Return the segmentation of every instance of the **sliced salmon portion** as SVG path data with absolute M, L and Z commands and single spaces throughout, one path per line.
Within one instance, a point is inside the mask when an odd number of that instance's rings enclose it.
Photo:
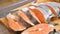
M 47 24 L 37 24 L 39 25 L 35 25 L 34 27 L 31 27 L 21 33 L 22 34 L 49 34 L 50 31 L 52 31 L 54 26 Z
M 18 15 L 29 24 L 34 25 L 27 15 L 22 11 L 20 11 L 19 10 Z
M 59 16 L 60 8 L 60 4 L 55 2 L 48 2 L 44 4 L 48 6 L 48 7 L 52 12 L 54 14 Z
M 59 16 L 60 10 L 59 8 L 55 6 L 55 8 L 47 5 L 49 9 L 50 9 L 53 14 L 59 17 L 60 15 Z
M 47 7 L 51 10 L 53 14 L 56 14 L 55 10 L 50 6 L 47 5 Z
M 21 31 L 27 28 L 18 20 L 19 18 L 17 16 L 10 14 L 7 15 L 8 24 L 11 29 L 15 31 Z
M 37 9 L 35 8 L 31 9 L 33 8 L 29 8 L 29 11 L 34 18 L 40 23 L 47 23 L 47 20 L 46 22 L 44 15 Z

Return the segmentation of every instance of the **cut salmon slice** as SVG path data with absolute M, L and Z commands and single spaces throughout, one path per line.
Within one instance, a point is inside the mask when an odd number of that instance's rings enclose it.
M 23 11 L 19 11 L 18 14 L 19 16 L 29 24 L 34 25 L 30 19 L 28 17 Z
M 34 27 L 31 27 L 21 33 L 22 34 L 49 34 L 50 31 L 53 31 L 53 27 L 55 27 L 53 25 L 45 24 L 37 24 L 39 25 L 35 25 Z
M 38 22 L 31 14 L 30 15 L 29 8 L 25 7 L 27 8 L 23 8 L 20 10 L 24 11 L 24 12 L 28 17 L 35 25 L 39 23 Z
M 47 5 L 47 7 L 51 10 L 53 14 L 56 14 L 55 10 L 50 6 Z
M 60 13 L 60 4 L 55 2 L 48 2 L 44 4 L 48 5 L 49 8 L 50 8 L 50 10 L 53 10 L 52 13 L 56 15 L 59 16 L 59 13 Z M 55 11 L 54 10 L 55 10 Z M 54 13 L 55 12 L 55 13 Z
M 56 10 L 56 7 L 54 10 L 53 7 L 49 6 L 48 7 L 52 12 L 54 15 L 59 16 L 59 9 L 58 6 Z
M 52 4 L 46 3 L 46 5 L 52 12 L 54 14 L 58 16 L 59 16 L 59 9 L 56 5 L 55 7 L 54 4 Z
M 22 31 L 23 30 L 27 28 L 20 22 L 18 17 L 14 15 L 10 14 L 7 15 L 8 24 L 11 29 L 15 31 Z
M 40 23 L 47 23 L 47 22 L 43 14 L 37 9 L 32 7 L 33 8 L 29 8 L 29 11 L 34 18 Z

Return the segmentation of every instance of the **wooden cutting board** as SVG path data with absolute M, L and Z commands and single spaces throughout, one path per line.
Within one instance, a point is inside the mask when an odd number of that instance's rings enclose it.
M 51 21 L 50 25 L 51 24 L 55 24 L 54 30 L 55 29 L 57 29 L 55 30 L 60 31 L 60 18 L 55 18 L 55 20 Z
M 10 34 L 10 32 L 5 28 L 7 27 L 4 27 L 0 22 L 0 34 Z
M 60 18 L 55 18 L 55 20 L 51 21 L 51 24 L 56 24 L 60 25 Z

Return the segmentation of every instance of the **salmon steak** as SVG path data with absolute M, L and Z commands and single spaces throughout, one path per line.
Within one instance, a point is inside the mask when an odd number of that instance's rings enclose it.
M 56 3 L 55 5 L 53 4 L 46 3 L 46 5 L 52 12 L 54 14 L 58 16 L 59 16 L 59 11 L 60 13 L 59 6 L 56 6 Z
M 19 10 L 18 14 L 21 18 L 29 24 L 34 25 L 27 15 L 24 13 L 26 12 L 20 11 Z
M 42 12 L 43 11 L 39 11 L 42 9 L 39 10 L 35 7 L 33 6 L 29 8 L 29 11 L 34 18 L 40 23 L 47 23 L 47 22 Z
M 12 15 L 13 14 L 8 14 L 7 16 L 8 24 L 11 29 L 15 31 L 21 31 L 27 28 L 19 21 L 19 20 L 18 16 Z

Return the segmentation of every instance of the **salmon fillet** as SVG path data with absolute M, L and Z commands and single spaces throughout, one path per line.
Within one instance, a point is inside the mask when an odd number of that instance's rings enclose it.
M 21 31 L 27 28 L 20 22 L 18 17 L 11 14 L 8 14 L 7 16 L 8 24 L 11 29 L 15 31 Z
M 28 17 L 23 11 L 19 11 L 18 14 L 19 16 L 29 24 L 34 25 L 30 19 Z
M 60 11 L 60 4 L 55 2 L 50 3 L 52 2 L 48 2 L 44 4 L 52 11 L 53 14 L 60 16 L 58 15 Z
M 38 9 L 34 8 L 33 9 L 29 8 L 29 11 L 34 18 L 40 23 L 47 23 L 44 17 L 44 16 Z
M 47 5 L 47 7 L 51 10 L 53 14 L 56 14 L 55 10 L 50 6 Z
M 53 26 L 48 24 L 39 24 L 37 25 L 36 25 L 32 27 L 29 28 L 21 33 L 22 34 L 49 34 L 49 32 L 53 30 Z

